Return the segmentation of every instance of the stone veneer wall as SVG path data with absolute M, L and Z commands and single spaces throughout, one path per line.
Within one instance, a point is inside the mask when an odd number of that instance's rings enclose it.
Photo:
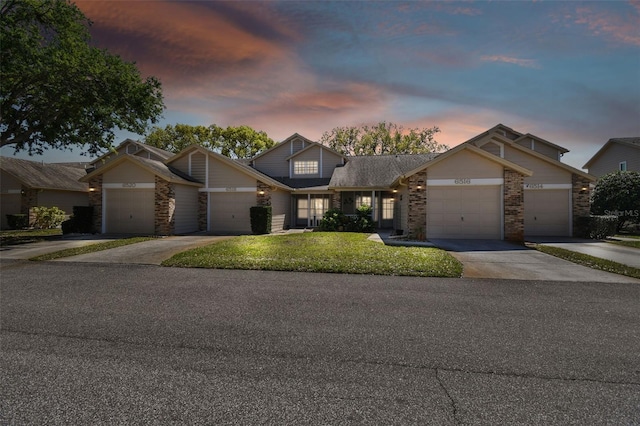
M 271 197 L 270 186 L 260 181 L 257 181 L 257 187 L 256 202 L 258 206 L 271 206 Z
M 38 206 L 38 190 L 29 188 L 23 185 L 22 184 L 21 193 L 21 200 L 20 213 L 23 214 L 28 215 L 28 222 L 29 226 L 35 223 L 35 215 L 31 208 Z
M 102 227 L 102 213 L 103 189 L 102 185 L 103 181 L 103 175 L 98 175 L 89 181 L 89 205 L 93 207 L 93 231 L 97 233 L 103 232 Z M 95 190 L 91 191 L 92 187 Z
M 407 232 L 410 238 L 419 239 L 424 239 L 426 235 L 427 220 L 426 216 L 427 202 L 427 189 L 426 185 L 427 173 L 426 169 L 409 177 L 408 182 L 408 195 L 409 199 L 408 204 Z
M 198 227 L 199 231 L 207 231 L 207 221 L 208 213 L 207 215 L 208 199 L 208 192 L 198 192 Z
M 331 208 L 334 209 L 341 209 L 342 207 L 342 197 L 340 192 L 334 191 L 331 195 Z
M 572 174 L 572 216 L 573 230 L 572 228 L 573 235 L 577 235 L 578 232 L 576 226 L 577 218 L 583 216 L 589 216 L 591 207 L 590 200 L 590 194 L 591 190 L 590 187 L 591 181 L 583 177 L 576 174 Z
M 174 233 L 175 227 L 175 189 L 172 183 L 155 176 L 155 216 L 154 221 L 155 229 L 155 233 L 159 235 L 170 235 Z
M 504 169 L 504 236 L 505 240 L 523 242 L 524 238 L 524 176 L 516 171 Z

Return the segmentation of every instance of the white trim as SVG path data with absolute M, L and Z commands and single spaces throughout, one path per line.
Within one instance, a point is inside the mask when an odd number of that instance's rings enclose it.
M 568 199 L 569 201 L 568 216 L 569 214 L 569 234 L 572 238 L 573 236 L 573 191 L 568 191 L 569 193 Z
M 219 187 L 215 188 L 199 188 L 198 190 L 199 192 L 218 193 L 238 193 L 257 192 L 257 187 Z
M 627 165 L 627 161 L 621 161 L 620 163 L 619 161 L 619 166 L 618 171 L 628 171 Z M 623 166 L 624 164 L 624 168 L 623 170 Z
M 192 175 L 192 160 L 193 152 L 190 152 L 188 156 L 188 173 L 191 177 Z
M 205 154 L 206 159 L 205 164 L 205 188 L 208 188 L 209 186 L 209 162 L 210 156 L 207 154 Z
M 155 189 L 155 183 L 150 183 L 128 182 L 123 182 L 119 183 L 103 183 L 103 189 Z
M 524 190 L 555 190 L 572 189 L 572 184 L 549 184 L 545 183 L 543 184 L 525 183 L 524 186 Z
M 426 186 L 476 186 L 499 185 L 504 185 L 504 178 L 460 178 L 458 179 L 427 179 Z
M 106 233 L 106 215 L 107 195 L 107 191 L 102 190 L 102 208 L 101 229 L 101 233 Z M 103 187 L 104 189 L 104 184 Z
M 505 239 L 504 226 L 505 228 L 505 218 L 504 211 L 505 213 L 504 198 L 504 185 L 501 185 L 500 188 L 500 239 L 503 240 Z M 524 199 L 523 202 L 524 204 Z
M 210 207 L 211 201 L 211 194 L 209 193 L 207 193 L 207 232 L 210 232 L 211 230 L 211 214 L 210 216 L 211 210 L 211 205 Z
M 320 150 L 319 167 L 319 177 L 322 178 L 323 176 L 323 150 L 320 146 Z

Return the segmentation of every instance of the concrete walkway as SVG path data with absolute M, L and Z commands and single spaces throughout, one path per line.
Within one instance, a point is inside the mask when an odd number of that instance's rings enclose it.
M 640 269 L 640 250 L 632 247 L 623 246 L 610 243 L 603 241 L 582 239 L 570 238 L 558 238 L 541 237 L 537 238 L 528 238 L 527 240 L 534 243 L 561 248 L 572 251 L 612 261 Z
M 81 247 L 101 242 L 111 241 L 123 237 L 117 236 L 101 235 L 77 235 L 65 236 L 51 240 L 32 243 L 28 243 L 4 246 L 0 247 L 0 259 L 17 260 L 25 260 L 37 256 L 71 248 Z

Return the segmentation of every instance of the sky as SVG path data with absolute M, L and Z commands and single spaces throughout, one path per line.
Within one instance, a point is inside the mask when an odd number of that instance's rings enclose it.
M 279 142 L 296 132 L 315 141 L 334 127 L 392 122 L 408 128 L 440 127 L 436 140 L 453 147 L 500 123 L 523 133 L 530 133 L 571 150 L 562 160 L 579 169 L 609 138 L 640 136 L 640 1 L 335 1 L 81 1 L 75 3 L 92 22 L 92 43 L 136 64 L 144 76 L 155 75 L 162 83 L 166 109 L 158 126 L 177 123 L 228 126 L 249 125 Z M 51 152 L 30 159 L 49 161 L 87 161 L 76 152 Z M 119 131 L 118 140 L 142 137 Z M 13 151 L 4 147 L 1 154 L 10 155 Z

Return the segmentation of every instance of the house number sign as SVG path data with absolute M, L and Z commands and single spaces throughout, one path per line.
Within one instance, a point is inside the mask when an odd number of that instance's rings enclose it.
M 131 183 L 122 183 L 122 187 L 125 188 L 134 188 L 136 187 L 136 183 L 135 183 L 129 182 Z
M 457 185 L 470 185 L 471 183 L 471 179 L 469 178 L 459 178 L 454 180 L 454 184 Z
M 236 192 L 237 190 L 237 188 L 233 187 L 228 187 L 224 189 L 227 191 L 225 192 Z
M 544 189 L 544 185 L 542 184 L 525 184 L 525 189 Z

